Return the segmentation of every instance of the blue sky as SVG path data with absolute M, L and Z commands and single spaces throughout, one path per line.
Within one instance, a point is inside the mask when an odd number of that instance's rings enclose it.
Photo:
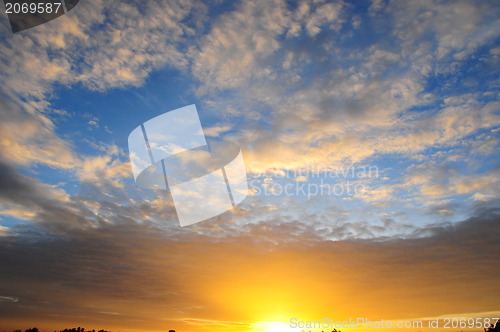
M 99 62 L 91 63 L 93 48 L 78 48 L 78 38 L 67 53 L 76 73 L 86 70 L 91 73 L 72 83 L 53 82 L 44 86 L 46 99 L 51 108 L 63 111 L 65 115 L 53 115 L 54 134 L 70 145 L 72 151 L 89 162 L 101 156 L 104 144 L 121 151 L 106 162 L 127 163 L 126 139 L 132 128 L 157 115 L 192 103 L 197 104 L 204 128 L 224 128 L 219 134 L 237 141 L 250 151 L 246 167 L 255 164 L 282 172 L 302 168 L 376 167 L 380 174 L 362 183 L 363 193 L 325 197 L 320 204 L 312 202 L 300 190 L 291 197 L 291 204 L 314 210 L 335 207 L 353 213 L 352 222 L 379 223 L 390 214 L 397 214 L 395 221 L 408 225 L 419 226 L 440 222 L 460 221 L 470 213 L 469 208 L 485 194 L 494 199 L 496 182 L 479 184 L 470 176 L 495 179 L 498 106 L 496 60 L 498 37 L 494 32 L 496 19 L 487 9 L 492 4 L 477 6 L 461 3 L 450 11 L 468 22 L 459 25 L 452 20 L 434 21 L 432 15 L 449 14 L 445 4 L 431 7 L 414 5 L 413 20 L 402 16 L 406 8 L 381 2 L 337 3 L 271 3 L 267 9 L 255 4 L 219 4 L 213 7 L 197 4 L 179 21 L 184 25 L 172 40 L 167 36 L 161 36 L 166 49 L 174 46 L 177 58 L 171 60 L 159 50 L 152 51 L 158 58 L 148 59 L 147 43 L 140 48 L 123 39 L 101 60 L 109 66 L 108 71 L 125 73 L 109 77 Z M 34 170 L 43 182 L 61 186 L 63 190 L 76 194 L 82 176 L 38 163 Z M 131 22 L 112 21 L 111 6 L 105 9 L 111 30 L 99 28 L 103 40 L 118 38 L 120 24 L 131 26 Z M 267 197 L 259 195 L 249 199 L 247 204 L 285 204 L 286 197 Z M 479 144 L 487 138 L 492 150 L 478 156 L 471 156 L 472 148 L 466 144 Z M 143 30 L 136 31 L 133 38 L 140 38 L 139 31 L 155 40 L 158 27 L 151 24 Z M 56 47 L 46 52 L 53 63 L 61 50 Z M 237 19 L 245 14 L 256 14 L 248 23 Z M 275 17 L 259 17 L 267 10 L 274 11 Z M 196 22 L 192 21 L 197 11 L 206 13 Z M 272 154 L 273 149 L 286 150 L 283 156 Z M 131 184 L 125 171 L 119 181 Z M 309 180 L 307 187 L 321 184 L 313 178 Z M 259 188 L 264 182 L 253 179 L 252 186 Z M 284 181 L 279 177 L 269 176 L 267 181 Z M 263 215 L 243 222 L 259 222 Z M 415 26 L 420 19 L 428 23 Z M 488 120 L 476 113 L 488 114 Z M 460 124 L 461 111 L 465 117 Z
M 0 121 L 0 160 L 3 180 L 0 190 L 0 239 L 78 238 L 100 229 L 152 227 L 168 241 L 189 241 L 201 237 L 206 241 L 229 241 L 248 236 L 258 242 L 283 244 L 299 242 L 360 241 L 430 241 L 450 229 L 465 229 L 469 220 L 498 218 L 500 178 L 499 152 L 500 110 L 500 4 L 496 1 L 277 1 L 124 1 L 100 0 L 81 3 L 67 14 L 44 25 L 13 35 L 5 15 L 1 19 L 0 75 L 2 79 Z M 190 227 L 180 228 L 169 194 L 139 189 L 134 182 L 128 156 L 127 137 L 134 128 L 159 114 L 195 103 L 206 135 L 220 141 L 235 141 L 242 147 L 251 191 L 245 201 L 232 211 Z M 354 193 L 308 195 L 298 189 L 317 190 L 322 185 L 357 186 Z M 330 177 L 332 170 L 343 170 L 377 169 L 370 177 L 346 176 Z M 330 173 L 313 176 L 314 171 L 330 169 Z M 291 194 L 276 192 L 288 186 Z

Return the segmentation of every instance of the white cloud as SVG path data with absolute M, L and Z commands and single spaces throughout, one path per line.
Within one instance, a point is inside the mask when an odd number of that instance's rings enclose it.
M 255 77 L 261 78 L 270 74 L 270 69 L 266 67 L 264 60 L 278 49 L 280 44 L 277 40 L 278 36 L 284 33 L 290 21 L 289 13 L 284 2 L 279 0 L 270 1 L 242 1 L 236 11 L 222 15 L 213 26 L 211 32 L 202 39 L 199 50 L 193 54 L 193 75 L 202 82 L 201 92 L 206 91 L 212 91 L 217 88 L 222 89 L 238 87 Z
M 217 126 L 205 128 L 203 129 L 204 133 L 206 136 L 215 137 L 219 137 L 221 133 L 223 133 L 228 131 L 232 128 L 230 126 L 226 125 L 224 126 Z
M 10 229 L 8 227 L 2 226 L 0 224 L 0 236 L 5 236 L 9 234 L 10 233 Z
M 19 298 L 11 296 L 6 296 L 2 295 L 4 296 L 0 296 L 0 302 L 18 302 L 19 300 Z
M 187 1 L 148 1 L 143 3 L 140 10 L 131 4 L 112 1 L 97 0 L 90 2 L 81 2 L 76 9 L 55 20 L 18 34 L 6 32 L 0 50 L 0 74 L 4 96 L 0 118 L 0 155 L 11 163 L 26 166 L 40 164 L 67 170 L 78 169 L 84 157 L 75 152 L 71 142 L 58 137 L 51 109 L 52 105 L 47 101 L 55 83 L 69 86 L 80 83 L 92 89 L 104 90 L 116 87 L 135 86 L 142 84 L 151 71 L 168 64 L 183 68 L 187 62 L 185 56 L 177 48 L 179 42 L 195 32 L 183 22 L 191 13 L 196 17 L 198 12 L 204 8 L 204 4 Z M 87 122 L 91 128 L 99 126 L 97 119 L 91 119 Z
M 16 209 L 7 209 L 5 210 L 0 210 L 0 215 L 8 216 L 24 220 L 29 220 L 36 216 L 36 213 L 33 211 L 24 210 Z M 4 231 L 8 231 L 8 228 L 4 227 Z
M 343 6 L 342 2 L 338 2 L 334 3 L 329 3 L 319 6 L 313 14 L 306 18 L 305 22 L 305 26 L 307 31 L 309 35 L 314 36 L 320 32 L 322 26 L 328 23 L 334 26 L 340 26 L 339 18 L 341 10 Z

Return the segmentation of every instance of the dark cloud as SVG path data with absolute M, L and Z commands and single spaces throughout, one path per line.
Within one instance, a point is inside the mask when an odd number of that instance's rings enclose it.
M 306 234 L 316 234 L 314 229 L 306 230 L 301 223 L 271 223 L 251 226 L 247 225 L 244 234 L 216 239 L 186 231 L 173 237 L 153 225 L 125 224 L 69 232 L 63 237 L 42 235 L 30 227 L 18 230 L 18 235 L 0 237 L 0 295 L 20 299 L 16 302 L 0 301 L 2 319 L 10 318 L 47 326 L 52 322 L 70 322 L 95 326 L 104 322 L 117 329 L 142 325 L 144 329 L 163 326 L 165 318 L 171 322 L 187 317 L 225 320 L 230 310 L 212 296 L 216 293 L 223 299 L 241 300 L 231 316 L 241 320 L 247 319 L 243 309 L 254 310 L 259 300 L 245 304 L 248 294 L 228 295 L 237 289 L 253 290 L 258 294 L 268 287 L 284 281 L 278 288 L 285 292 L 307 294 L 309 288 L 328 294 L 331 301 L 343 303 L 343 312 L 354 316 L 366 313 L 386 319 L 408 317 L 413 318 L 430 316 L 436 312 L 449 313 L 484 312 L 499 308 L 498 292 L 500 217 L 500 209 L 480 208 L 474 216 L 460 223 L 427 228 L 425 237 L 411 239 L 324 241 Z M 327 312 L 329 308 L 314 294 L 303 296 L 303 301 L 320 312 Z M 290 310 L 305 307 L 304 303 L 290 306 Z M 287 236 L 293 241 L 283 241 Z
M 43 190 L 34 184 L 33 178 L 30 178 L 21 174 L 13 167 L 2 162 L 0 162 L 0 198 L 11 201 L 15 203 L 32 202 L 33 198 L 38 198 L 43 196 Z

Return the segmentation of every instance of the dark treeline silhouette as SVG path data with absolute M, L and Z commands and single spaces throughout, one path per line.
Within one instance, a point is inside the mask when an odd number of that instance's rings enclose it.
M 496 322 L 495 326 L 494 324 L 491 324 L 489 328 L 484 328 L 484 331 L 487 332 L 500 332 L 500 319 Z
M 65 329 L 58 332 L 96 332 L 95 329 L 86 331 L 85 329 L 81 327 L 76 327 L 78 328 Z M 40 332 L 38 328 L 34 327 L 32 328 L 26 329 L 25 332 Z M 103 329 L 97 331 L 97 332 L 111 332 L 112 331 L 107 331 Z M 15 330 L 12 332 L 22 332 L 22 330 L 18 329 L 19 330 Z M 58 331 L 53 331 L 56 332 Z
M 76 327 L 78 328 L 74 328 L 61 330 L 58 332 L 95 332 L 97 331 L 94 329 L 92 330 L 85 330 L 85 329 L 81 327 Z M 32 328 L 26 329 L 25 332 L 40 332 L 38 328 L 34 327 Z M 111 332 L 103 329 L 99 330 L 96 332 Z M 14 332 L 22 332 L 22 330 L 18 329 L 16 330 L 12 331 Z M 170 330 L 167 332 L 177 332 L 174 330 Z M 53 331 L 56 332 L 58 331 Z

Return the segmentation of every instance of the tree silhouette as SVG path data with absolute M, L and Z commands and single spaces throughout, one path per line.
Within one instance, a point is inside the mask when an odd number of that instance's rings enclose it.
M 76 327 L 78 328 L 65 329 L 58 332 L 96 332 L 95 329 L 86 331 L 85 329 L 81 327 Z M 111 332 L 103 329 L 102 329 L 97 332 Z M 53 331 L 56 332 L 58 331 Z

